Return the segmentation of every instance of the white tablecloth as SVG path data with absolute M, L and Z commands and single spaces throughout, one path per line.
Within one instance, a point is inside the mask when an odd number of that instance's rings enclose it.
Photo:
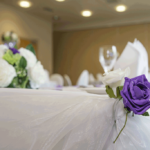
M 32 90 L 10 89 L 0 89 L 0 150 L 150 150 L 150 117 L 137 116 L 133 117 L 129 115 L 126 127 L 123 131 L 115 144 L 112 143 L 123 126 L 125 121 L 125 113 L 123 110 L 123 106 L 122 102 L 117 100 L 108 98 L 106 95 L 97 95 L 79 92 L 56 91 L 42 90 Z

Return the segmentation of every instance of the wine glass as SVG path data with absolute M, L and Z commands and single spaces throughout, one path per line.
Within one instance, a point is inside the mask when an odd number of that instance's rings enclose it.
M 116 46 L 110 45 L 105 45 L 107 46 L 100 47 L 99 56 L 99 60 L 103 68 L 105 73 L 106 73 L 113 69 L 114 66 L 117 59 L 117 50 Z

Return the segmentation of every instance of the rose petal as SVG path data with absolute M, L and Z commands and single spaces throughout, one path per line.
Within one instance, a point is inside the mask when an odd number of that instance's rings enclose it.
M 143 93 L 141 89 L 137 86 L 134 86 L 133 89 L 134 89 L 134 93 L 137 99 L 141 99 L 143 97 Z

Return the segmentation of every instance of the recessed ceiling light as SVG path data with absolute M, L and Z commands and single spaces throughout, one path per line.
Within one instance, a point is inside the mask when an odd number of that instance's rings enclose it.
M 31 2 L 27 1 L 20 1 L 19 3 L 20 7 L 27 8 L 31 7 Z
M 116 7 L 116 11 L 121 12 L 127 11 L 125 10 L 127 9 L 125 5 L 119 5 Z
M 55 1 L 62 2 L 66 0 L 64 0 L 57 0 Z
M 81 12 L 82 16 L 86 17 L 90 17 L 92 14 L 93 13 L 89 10 L 85 10 Z

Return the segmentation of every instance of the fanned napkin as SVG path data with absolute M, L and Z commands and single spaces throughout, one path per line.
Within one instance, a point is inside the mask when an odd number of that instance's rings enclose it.
M 78 77 L 77 85 L 80 86 L 86 86 L 87 87 L 88 86 L 89 78 L 89 72 L 86 70 L 84 70 L 81 74 L 79 78 Z
M 130 67 L 131 73 L 129 77 L 132 78 L 140 75 L 145 74 L 145 75 L 148 79 L 148 56 L 147 52 L 145 48 L 142 44 L 141 42 L 136 39 L 135 39 L 134 43 L 128 42 L 127 45 L 119 58 L 116 63 L 114 67 L 114 71 L 115 70 L 119 68 L 124 69 L 128 67 Z

